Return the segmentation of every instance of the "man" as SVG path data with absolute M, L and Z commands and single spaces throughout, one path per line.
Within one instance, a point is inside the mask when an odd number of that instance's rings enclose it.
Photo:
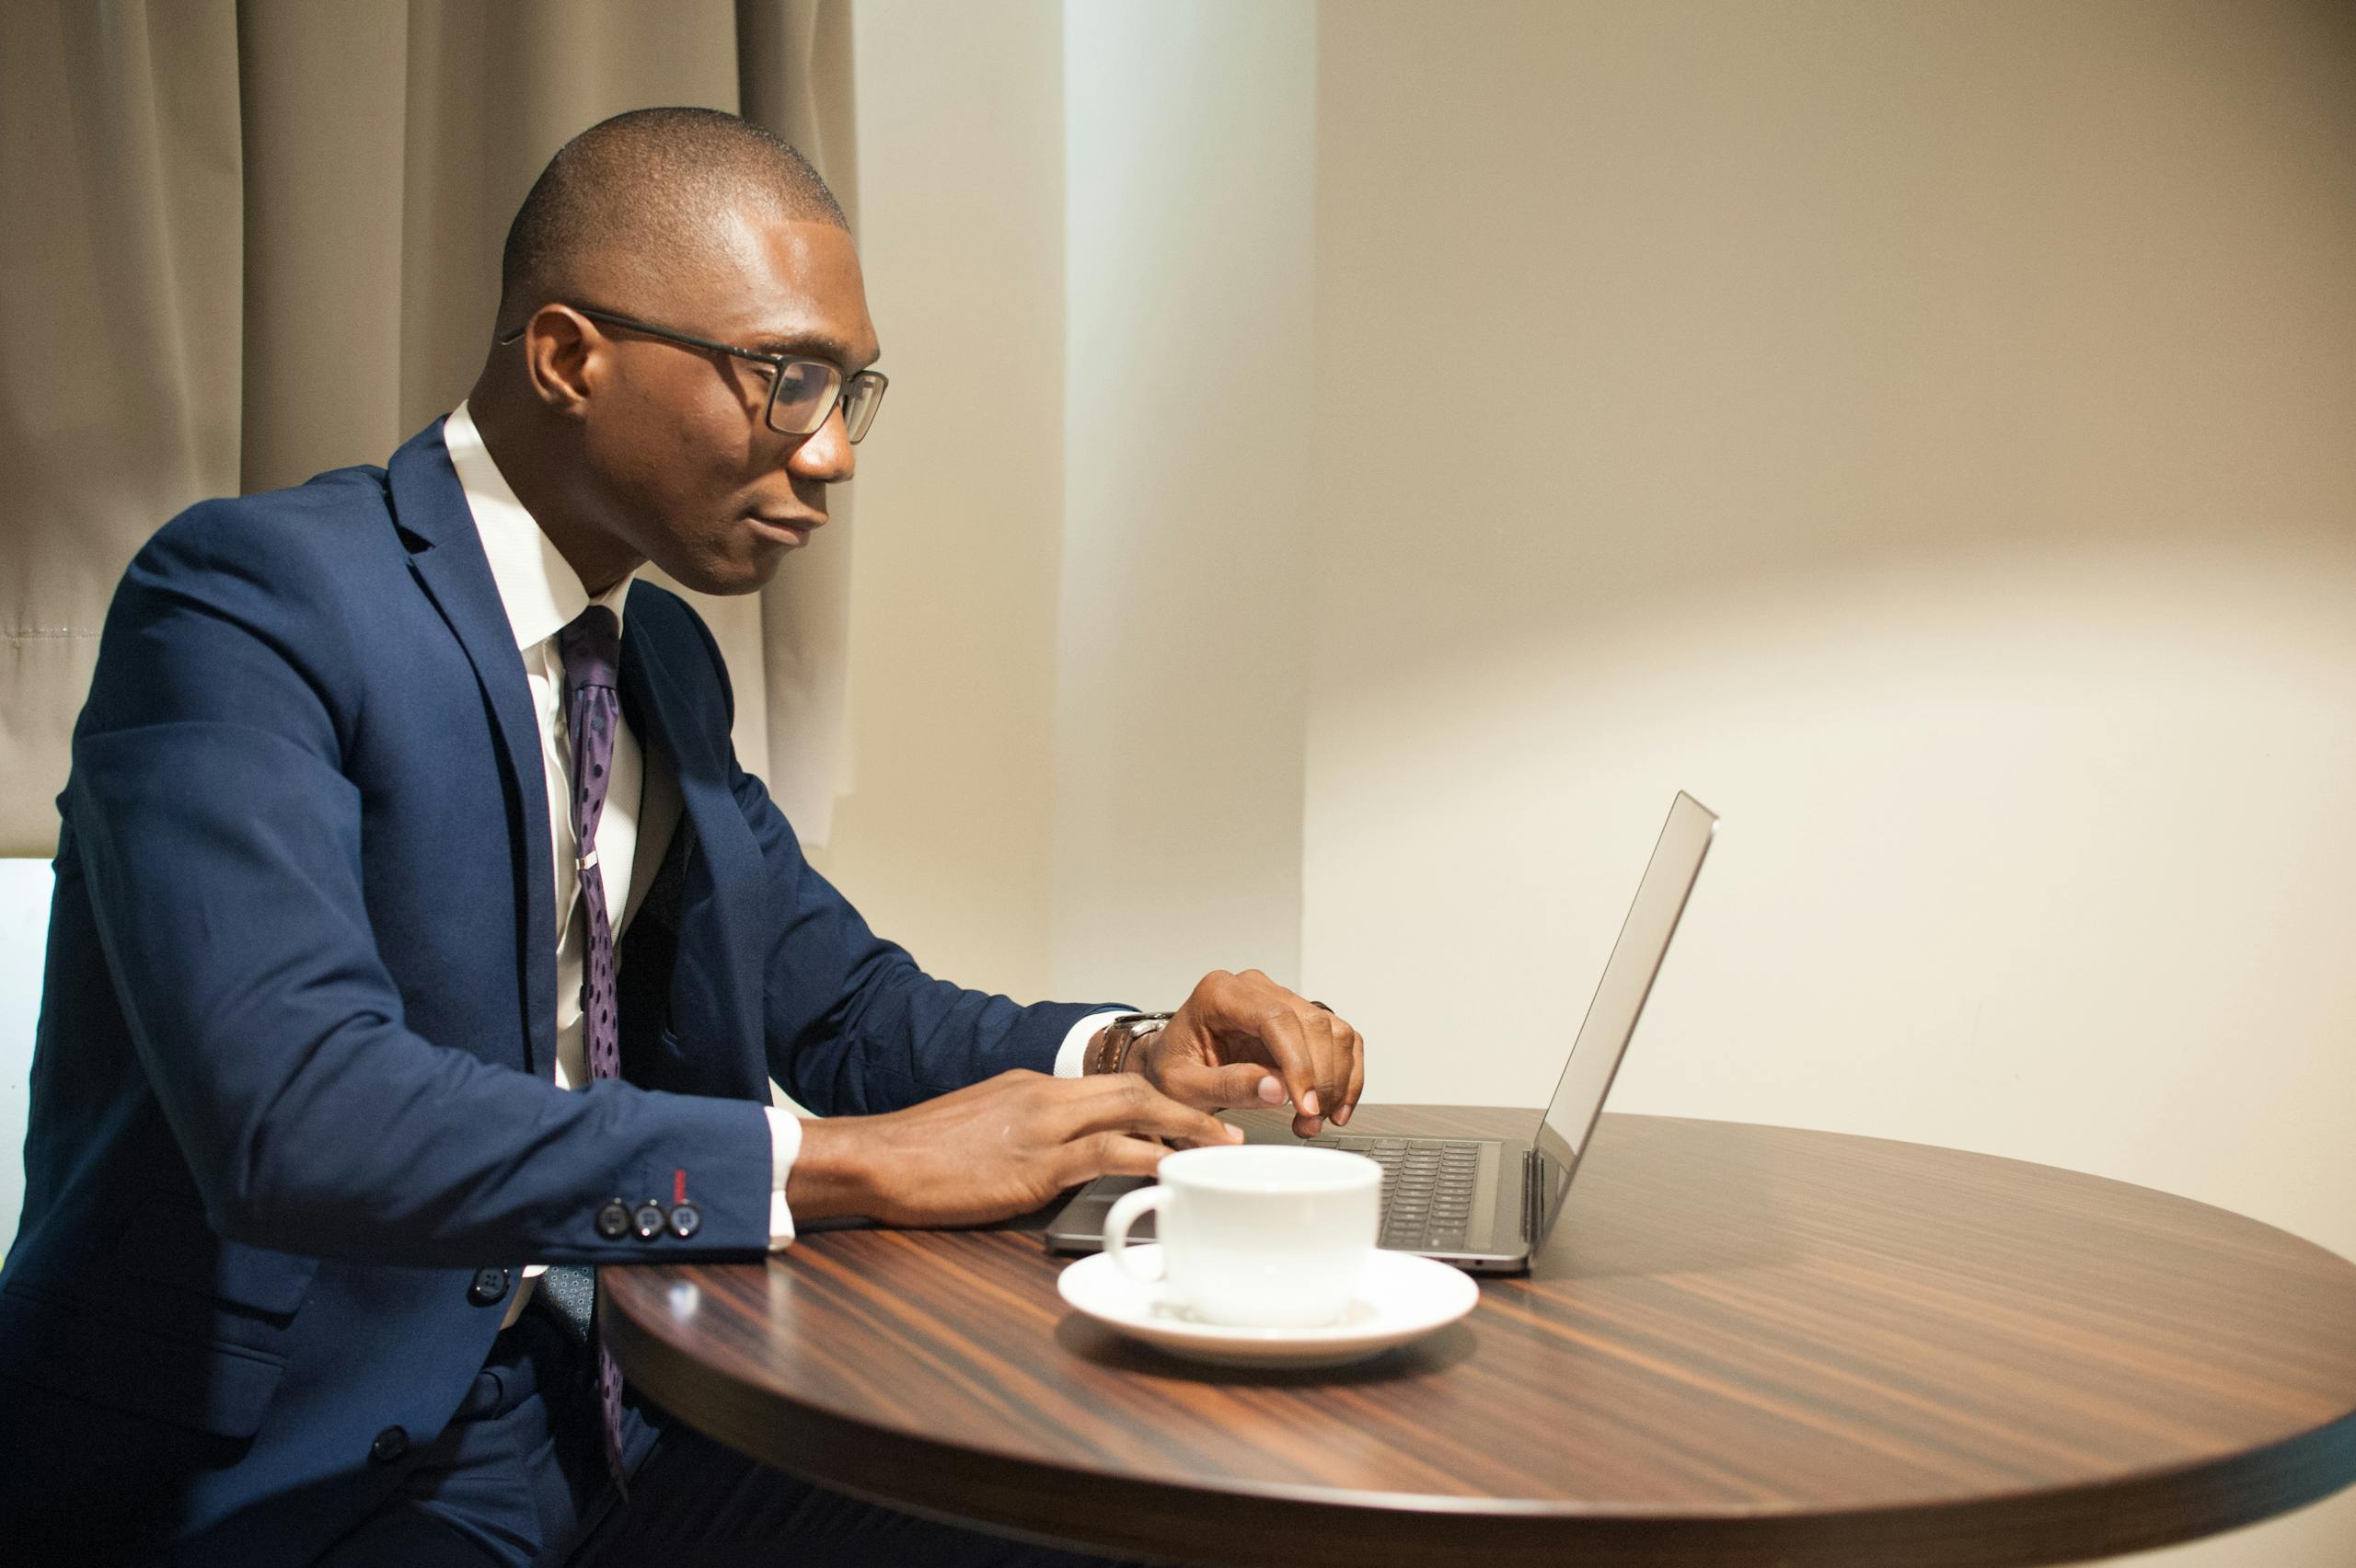
M 1166 1146 L 1229 1138 L 1212 1109 L 1292 1101 L 1296 1132 L 1346 1121 L 1363 1085 L 1362 1042 L 1347 1023 L 1254 973 L 1208 975 L 1159 1031 L 1110 1007 L 1016 1004 L 926 977 L 803 860 L 791 828 L 728 748 L 732 698 L 713 641 L 684 602 L 632 576 L 647 560 L 702 592 L 753 593 L 818 525 L 884 390 L 857 261 L 838 208 L 798 155 L 733 116 L 662 109 L 606 121 L 560 151 L 520 210 L 506 246 L 496 340 L 468 399 L 391 457 L 286 491 L 197 506 L 161 530 L 128 569 L 110 612 L 65 791 L 19 1233 L 0 1282 L 0 1540 L 41 1540 L 52 1560 L 380 1563 L 680 1561 L 701 1532 L 694 1561 L 1032 1561 L 1038 1553 L 827 1494 L 732 1456 L 620 1388 L 587 1322 L 585 1264 L 756 1256 L 827 1216 L 955 1226 L 1017 1215 L 1103 1171 L 1150 1172 Z M 829 1117 L 802 1122 L 767 1104 L 769 1077 Z

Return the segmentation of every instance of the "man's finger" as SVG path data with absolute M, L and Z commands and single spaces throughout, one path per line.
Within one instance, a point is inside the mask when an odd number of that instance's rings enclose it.
M 1326 1119 L 1344 1103 L 1348 1078 L 1348 1064 L 1345 1043 L 1347 1029 L 1327 1011 L 1315 1009 L 1312 1004 L 1298 1004 L 1287 992 L 1284 1001 L 1290 1007 L 1307 1042 L 1312 1063 L 1314 1099 L 1305 1101 L 1296 1096 L 1293 1129 L 1298 1137 L 1314 1137 L 1323 1131 Z
M 1259 1015 L 1244 1021 L 1243 1027 L 1255 1036 L 1269 1055 L 1295 1108 L 1297 1117 L 1320 1115 L 1322 1107 L 1317 1097 L 1318 1063 L 1301 1021 L 1288 1007 L 1267 1006 Z
M 1172 1151 L 1159 1143 L 1117 1133 L 1099 1133 L 1069 1147 L 1077 1157 L 1064 1185 L 1073 1185 L 1105 1174 L 1148 1176 L 1154 1174 L 1161 1160 Z
M 1328 1010 L 1317 1009 L 1311 1005 L 1302 1008 L 1304 1020 L 1318 1065 L 1318 1088 L 1322 1111 L 1329 1117 L 1345 1103 L 1349 1072 L 1348 1027 Z
M 1350 1063 L 1350 1073 L 1344 1101 L 1335 1113 L 1336 1124 L 1345 1124 L 1353 1114 L 1362 1093 L 1365 1078 L 1365 1056 L 1363 1037 L 1356 1029 L 1345 1026 Z

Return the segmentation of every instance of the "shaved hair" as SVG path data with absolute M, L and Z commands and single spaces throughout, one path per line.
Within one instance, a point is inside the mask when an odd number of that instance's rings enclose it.
M 743 213 L 849 227 L 841 208 L 814 167 L 790 144 L 737 115 L 699 108 L 653 108 L 618 114 L 584 130 L 557 152 L 526 195 L 509 229 L 502 256 L 500 323 L 507 328 L 546 302 L 574 299 L 585 282 L 612 280 L 644 284 L 649 296 L 664 276 L 712 253 L 731 235 L 730 215 Z

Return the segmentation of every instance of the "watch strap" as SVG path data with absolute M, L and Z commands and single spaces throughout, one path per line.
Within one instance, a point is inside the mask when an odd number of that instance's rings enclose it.
M 1174 1014 L 1166 1012 L 1124 1013 L 1110 1020 L 1083 1056 L 1082 1070 L 1087 1075 L 1125 1071 L 1133 1045 L 1165 1027 Z

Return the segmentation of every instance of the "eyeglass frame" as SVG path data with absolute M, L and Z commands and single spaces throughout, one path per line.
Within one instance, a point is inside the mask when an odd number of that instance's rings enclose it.
M 846 418 L 846 438 L 855 445 L 866 435 L 889 382 L 886 375 L 871 368 L 847 375 L 832 362 L 810 356 L 772 354 L 739 347 L 652 324 L 623 314 L 565 301 L 555 302 L 590 319 L 686 346 L 726 354 L 768 365 L 772 373 L 761 417 L 761 425 L 778 433 L 805 438 L 816 434 L 844 400 L 847 389 L 856 383 L 873 387 L 875 400 L 857 433 L 851 432 Z M 816 421 L 806 431 L 793 431 L 776 426 L 772 417 L 786 366 L 809 363 L 825 371 L 834 382 Z M 497 347 L 517 342 L 528 329 L 528 321 L 494 340 Z

